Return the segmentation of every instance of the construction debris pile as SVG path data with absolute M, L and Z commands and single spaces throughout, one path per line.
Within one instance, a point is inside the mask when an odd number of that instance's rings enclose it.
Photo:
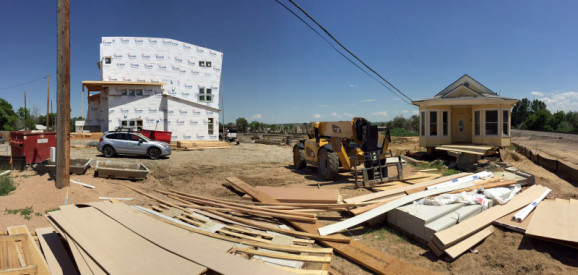
M 325 274 L 334 273 L 330 266 L 334 251 L 375 273 L 428 273 L 428 271 L 369 247 L 338 233 L 365 223 L 386 223 L 428 246 L 437 256 L 455 259 L 492 234 L 495 225 L 510 228 L 530 236 L 578 248 L 578 231 L 572 215 L 578 212 L 578 200 L 544 200 L 551 190 L 535 183 L 526 173 L 500 173 L 482 172 L 477 174 L 465 173 L 442 177 L 423 174 L 406 178 L 413 184 L 390 183 L 386 186 L 376 187 L 380 191 L 343 200 L 337 189 L 325 189 L 252 186 L 237 178 L 227 178 L 231 188 L 246 195 L 237 200 L 216 199 L 174 190 L 155 190 L 156 194 L 125 186 L 152 199 L 154 203 L 148 206 L 129 206 L 112 199 L 108 201 L 64 206 L 46 215 L 52 227 L 38 229 L 31 234 L 25 226 L 9 227 L 5 235 L 0 235 L 2 247 L 0 272 L 9 271 L 31 274 L 201 274 L 213 272 L 224 274 L 269 274 L 278 273 Z M 325 226 L 318 222 L 318 215 L 334 211 L 348 213 L 354 216 Z M 145 260 L 153 254 L 155 261 Z

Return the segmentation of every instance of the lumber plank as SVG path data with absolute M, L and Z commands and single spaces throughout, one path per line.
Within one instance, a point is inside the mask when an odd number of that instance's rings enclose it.
M 101 266 L 106 273 L 113 274 L 141 274 L 192 273 L 199 274 L 206 271 L 206 267 L 185 259 L 163 249 L 139 236 L 121 224 L 113 220 L 95 208 L 87 207 L 86 208 L 68 209 L 64 211 L 56 211 L 49 214 L 56 223 L 96 262 Z M 155 261 L 142 261 L 151 255 L 155 255 Z M 157 263 L 164 262 L 163 266 Z
M 348 211 L 354 215 L 359 215 L 366 212 L 386 204 L 395 200 L 406 196 L 406 194 L 402 193 L 400 194 L 392 197 L 383 201 L 377 202 L 373 204 L 362 207 L 356 208 Z
M 458 243 L 446 249 L 445 252 L 451 259 L 455 259 L 459 256 L 464 253 L 469 249 L 486 238 L 494 232 L 494 226 L 489 226 L 484 229 L 480 231 Z
M 35 228 L 41 247 L 49 267 L 51 274 L 55 275 L 62 274 L 79 274 L 66 250 L 57 234 L 52 227 L 47 227 L 43 228 Z
M 495 206 L 454 226 L 436 233 L 432 239 L 432 241 L 437 242 L 439 248 L 446 248 L 478 231 L 483 228 L 489 225 L 494 221 L 502 217 L 527 205 L 543 194 L 546 188 L 540 185 L 534 185 L 517 195 L 504 205 Z
M 50 273 L 47 263 L 42 255 L 42 253 L 34 240 L 31 235 L 28 229 L 25 225 L 21 225 L 17 226 L 6 227 L 9 235 L 25 234 L 28 236 L 28 248 L 30 251 L 32 263 L 38 267 L 38 274 L 42 275 L 46 274 L 49 275 Z
M 138 212 L 126 205 L 122 204 L 109 204 L 100 202 L 89 204 L 104 214 L 113 219 L 148 241 L 168 250 L 177 255 L 206 267 L 214 271 L 224 274 L 271 274 L 273 269 L 265 265 L 257 264 L 235 256 L 226 253 L 230 248 L 229 244 L 221 241 L 197 234 L 192 234 L 186 231 L 149 217 Z M 189 249 L 194 246 L 197 249 Z M 226 246 L 229 249 L 223 250 Z
M 323 256 L 318 256 L 298 255 L 286 253 L 281 253 L 271 252 L 240 247 L 235 248 L 236 251 L 252 255 L 257 255 L 271 258 L 280 259 L 309 262 L 326 263 L 331 262 L 331 257 Z
M 272 264 L 265 262 L 265 264 L 269 265 L 275 268 L 285 270 L 296 274 L 307 275 L 329 275 L 328 271 L 322 270 L 316 270 L 300 269 L 288 267 Z
M 359 203 L 373 200 L 378 199 L 396 194 L 402 193 L 409 190 L 419 187 L 423 187 L 425 190 L 425 187 L 447 181 L 470 175 L 473 173 L 460 173 L 458 174 L 452 175 L 439 178 L 433 180 L 412 185 L 388 190 L 364 195 L 346 199 L 344 201 L 347 203 Z
M 206 231 L 193 227 L 183 225 L 170 220 L 170 218 L 156 212 L 153 217 L 163 217 L 163 221 L 173 226 L 196 233 L 213 238 L 218 239 L 224 240 L 230 242 L 240 244 L 244 244 L 249 246 L 265 248 L 266 249 L 282 251 L 291 252 L 318 253 L 332 253 L 333 250 L 330 248 L 315 248 L 300 246 L 292 246 L 282 245 L 267 243 L 263 243 L 239 239 L 226 236 Z M 144 212 L 151 215 L 153 214 L 149 212 Z
M 325 246 L 333 248 L 336 252 L 377 274 L 434 274 L 434 272 L 418 267 L 387 254 L 378 251 L 353 240 L 346 244 L 321 240 L 320 243 Z M 242 190 L 260 202 L 269 203 L 278 203 L 278 201 L 266 194 L 260 192 L 252 186 L 235 177 L 225 178 L 237 188 Z M 317 229 L 321 226 L 317 223 L 311 224 L 292 221 L 287 221 L 297 228 L 306 232 L 313 233 L 317 233 Z
M 339 190 L 326 188 L 322 189 L 312 188 L 288 187 L 257 186 L 256 188 L 260 191 L 267 194 L 281 202 L 292 203 L 337 203 L 339 199 Z
M 473 183 L 469 182 L 458 185 L 439 188 L 437 189 L 429 190 L 416 193 L 400 198 L 371 210 L 343 221 L 319 228 L 320 235 L 327 235 L 335 233 L 357 225 L 386 213 L 391 210 L 419 199 L 439 194 L 450 192 L 454 190 L 465 188 L 473 186 Z

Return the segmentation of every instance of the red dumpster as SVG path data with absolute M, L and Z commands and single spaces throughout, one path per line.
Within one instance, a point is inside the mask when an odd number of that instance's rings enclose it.
M 148 138 L 153 139 L 152 136 L 151 130 L 143 130 L 139 132 L 144 136 Z
M 43 132 L 21 131 L 14 131 L 10 133 L 10 143 L 12 155 L 14 157 L 25 157 L 26 161 L 26 164 L 31 164 L 38 163 L 50 158 L 50 147 L 56 147 L 56 132 Z
M 151 139 L 168 143 L 169 144 L 170 144 L 172 132 L 165 131 L 161 131 L 151 130 Z

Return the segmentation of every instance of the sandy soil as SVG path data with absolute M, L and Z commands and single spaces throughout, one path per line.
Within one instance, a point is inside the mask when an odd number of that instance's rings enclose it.
M 512 130 L 512 142 L 533 150 L 533 151 L 537 151 L 541 154 L 546 154 L 558 159 L 578 165 L 578 135 L 572 134 L 553 133 L 521 130 Z
M 128 204 L 149 205 L 152 201 L 122 186 L 124 184 L 141 188 L 152 193 L 156 189 L 171 189 L 217 198 L 239 199 L 238 195 L 224 187 L 225 177 L 236 176 L 253 185 L 284 186 L 307 186 L 313 188 L 339 188 L 343 196 L 354 196 L 370 192 L 363 189 L 355 189 L 352 173 L 341 173 L 337 180 L 330 182 L 321 181 L 316 177 L 316 168 L 309 168 L 299 171 L 293 169 L 291 147 L 244 143 L 227 149 L 209 149 L 202 151 L 176 151 L 168 158 L 155 161 L 133 157 L 120 157 L 112 159 L 118 161 L 141 162 L 148 166 L 152 173 L 146 180 L 137 182 L 95 178 L 92 167 L 84 176 L 71 175 L 71 178 L 89 184 L 96 185 L 96 189 L 89 189 L 75 184 L 60 190 L 54 188 L 54 182 L 47 175 L 39 176 L 33 171 L 14 172 L 14 179 L 18 187 L 11 195 L 0 198 L 0 231 L 10 225 L 27 224 L 30 229 L 49 225 L 45 218 L 32 213 L 29 221 L 18 214 L 8 214 L 4 209 L 18 209 L 31 206 L 37 214 L 43 215 L 45 211 L 63 204 L 68 190 L 70 204 L 95 201 L 101 196 L 135 198 Z M 348 233 L 361 242 L 418 266 L 443 273 L 504 274 L 524 273 L 544 274 L 578 274 L 576 251 L 562 246 L 524 237 L 520 234 L 499 229 L 481 244 L 474 248 L 478 253 L 468 253 L 452 262 L 439 259 L 432 254 L 427 247 L 384 225 L 371 227 L 365 226 L 350 229 Z M 536 183 L 545 185 L 555 190 L 551 195 L 566 198 L 578 196 L 576 189 L 568 183 L 515 153 L 504 153 L 506 162 L 523 170 L 530 171 L 536 175 Z M 344 274 L 369 274 L 366 270 L 337 255 L 332 262 L 332 267 Z M 415 149 L 417 138 L 395 138 L 391 148 L 395 153 Z M 72 158 L 91 158 L 95 160 L 103 159 L 94 148 L 72 149 Z M 341 213 L 331 212 L 320 217 L 320 223 L 330 224 L 341 218 Z M 408 165 L 403 172 L 407 176 L 413 173 L 412 167 Z

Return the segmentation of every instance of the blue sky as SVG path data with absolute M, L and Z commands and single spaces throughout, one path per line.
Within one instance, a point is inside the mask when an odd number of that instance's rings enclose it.
M 229 122 L 239 117 L 269 123 L 306 122 L 317 120 L 344 120 L 360 115 L 374 121 L 387 121 L 398 115 L 410 116 L 418 109 L 401 101 L 375 81 L 350 64 L 300 21 L 272 0 L 223 1 L 71 1 L 71 104 L 73 116 L 81 116 L 82 80 L 99 80 L 98 62 L 100 41 L 102 36 L 137 36 L 170 38 L 223 51 L 223 87 L 225 121 Z M 295 0 L 351 50 L 412 99 L 431 97 L 464 74 L 468 74 L 502 96 L 517 98 L 543 99 L 551 110 L 578 111 L 578 1 L 386 1 L 374 0 L 352 1 L 319 0 L 315 1 Z M 23 90 L 27 91 L 28 106 L 36 106 L 41 115 L 46 112 L 46 79 L 40 79 L 50 73 L 52 99 L 56 102 L 56 1 L 7 1 L 2 2 L 0 14 L 0 96 L 17 108 L 23 105 Z M 41 80 L 11 89 L 6 88 L 36 79 Z

